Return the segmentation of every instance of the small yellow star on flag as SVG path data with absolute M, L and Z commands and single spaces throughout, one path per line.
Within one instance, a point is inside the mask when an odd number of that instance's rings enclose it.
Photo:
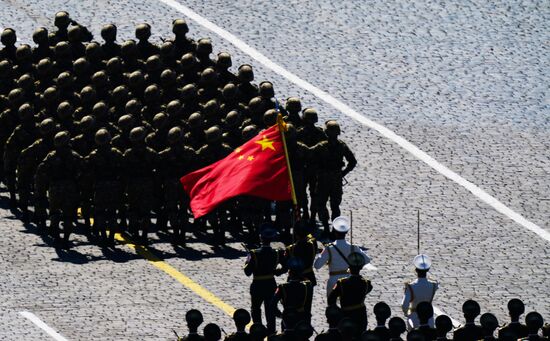
M 238 154 L 239 153 L 241 153 L 239 152 L 243 149 L 239 147 L 235 149 L 234 152 Z
M 244 159 L 244 155 L 241 155 L 237 158 L 240 160 Z
M 254 160 L 254 157 L 252 156 L 248 156 L 247 160 L 250 161 Z
M 272 140 L 270 140 L 264 135 L 262 139 L 258 141 L 254 142 L 261 145 L 262 147 L 262 151 L 268 148 L 274 151 L 275 151 L 275 147 L 273 145 L 274 141 Z

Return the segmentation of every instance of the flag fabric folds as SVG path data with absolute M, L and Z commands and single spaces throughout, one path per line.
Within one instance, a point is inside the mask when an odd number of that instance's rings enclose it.
M 284 142 L 277 124 L 259 133 L 256 137 L 255 137 L 236 149 L 229 155 L 223 159 L 203 168 L 183 176 L 180 181 L 185 191 L 191 199 L 190 206 L 195 218 L 199 218 L 210 212 L 218 205 L 228 199 L 241 195 L 248 195 L 276 201 L 291 200 L 292 196 L 290 179 L 285 156 Z

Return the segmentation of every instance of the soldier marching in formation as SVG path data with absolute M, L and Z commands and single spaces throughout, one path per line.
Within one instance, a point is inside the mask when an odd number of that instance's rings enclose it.
M 340 213 L 345 176 L 355 168 L 357 161 L 349 147 L 339 137 L 342 132 L 339 123 L 330 119 L 320 128 L 316 109 L 303 107 L 300 99 L 291 96 L 280 106 L 271 82 L 256 84 L 252 66 L 244 63 L 233 75 L 231 54 L 220 52 L 213 58 L 210 38 L 194 40 L 186 36 L 190 29 L 184 19 L 172 21 L 173 37 L 159 45 L 151 41 L 152 27 L 145 22 L 135 27 L 135 39 L 117 40 L 117 27 L 111 23 L 101 28 L 101 41 L 96 41 L 88 29 L 74 21 L 67 12 L 57 12 L 54 21 L 55 29 L 37 28 L 31 37 L 36 46 L 18 45 L 15 29 L 7 28 L 1 32 L 0 67 L 0 179 L 9 194 L 11 208 L 26 222 L 31 221 L 43 232 L 51 235 L 59 247 L 70 247 L 70 236 L 82 218 L 89 237 L 106 246 L 114 246 L 116 233 L 128 233 L 145 245 L 154 220 L 158 231 L 171 229 L 174 243 L 184 245 L 191 228 L 212 227 L 215 244 L 224 244 L 228 226 L 233 231 L 247 227 L 250 241 L 261 240 L 261 246 L 249 252 L 244 271 L 253 278 L 251 286 L 251 314 L 242 309 L 235 311 L 234 318 L 237 331 L 225 338 L 229 340 L 262 340 L 269 335 L 271 340 L 307 340 L 314 334 L 311 325 L 311 304 L 317 280 L 314 271 L 328 263 L 329 277 L 326 290 L 328 331 L 319 334 L 315 340 L 400 340 L 407 328 L 404 319 L 394 317 L 386 324 L 391 312 L 384 302 L 375 305 L 377 326 L 368 332 L 365 298 L 373 286 L 359 271 L 371 261 L 363 249 L 344 240 L 351 224 Z M 203 219 L 192 220 L 189 209 L 189 200 L 178 181 L 183 175 L 217 161 L 276 121 L 279 111 L 287 123 L 286 137 L 298 204 L 296 213 L 289 203 L 276 203 L 274 213 L 270 202 L 256 198 L 240 197 L 226 203 Z M 419 279 L 406 285 L 402 306 L 410 329 L 408 339 L 445 340 L 453 325 L 447 316 L 438 316 L 434 326 L 432 301 L 439 284 L 425 278 L 431 264 L 427 255 L 419 255 L 413 260 Z M 543 325 L 542 315 L 532 312 L 526 315 L 526 326 L 518 320 L 525 311 L 522 301 L 515 299 L 508 303 L 511 322 L 498 330 L 498 340 L 545 340 L 549 329 L 545 327 L 543 336 L 538 335 Z M 481 308 L 471 299 L 463 307 L 467 325 L 454 331 L 454 340 L 492 340 L 499 323 L 492 314 L 482 314 L 481 326 L 474 324 Z M 198 329 L 204 320 L 199 310 L 190 310 L 186 316 L 189 332 L 182 340 L 221 340 L 221 330 L 216 324 L 206 324 L 201 336 Z M 280 232 L 288 240 L 293 227 L 294 241 L 281 250 L 272 248 L 271 243 Z M 322 240 L 333 240 L 320 251 L 315 239 L 317 216 L 323 229 Z M 278 285 L 274 278 L 289 271 L 287 282 Z M 282 333 L 276 334 L 276 315 L 282 316 Z M 262 322 L 261 304 L 265 309 L 266 327 Z M 245 328 L 251 319 L 254 323 L 247 334 Z M 283 304 L 283 314 L 278 314 L 278 302 Z

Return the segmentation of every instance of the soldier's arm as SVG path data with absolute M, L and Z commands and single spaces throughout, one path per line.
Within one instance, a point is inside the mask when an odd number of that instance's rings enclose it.
M 244 268 L 244 271 L 246 275 L 247 276 L 251 276 L 253 271 L 254 265 L 254 261 L 249 252 Z
M 344 158 L 345 158 L 347 162 L 346 166 L 342 172 L 343 176 L 346 176 L 350 171 L 354 169 L 357 164 L 357 161 L 353 153 L 349 148 L 348 146 L 344 144 Z
M 340 296 L 340 283 L 341 282 L 337 281 L 329 295 L 327 301 L 327 303 L 329 306 L 336 305 L 337 298 Z
M 277 250 L 274 252 L 277 252 L 278 256 L 278 264 L 276 264 L 276 270 L 275 268 L 274 274 L 277 276 L 279 276 L 286 273 L 287 271 L 285 258 L 284 254 L 284 250 Z M 281 265 L 281 267 L 278 267 L 278 265 Z
M 328 262 L 329 258 L 329 255 L 328 246 L 324 248 L 320 255 L 317 256 L 314 262 L 314 267 L 317 269 L 319 269 Z
M 281 286 L 278 286 L 271 301 L 269 302 L 268 309 L 272 309 L 271 310 L 275 316 L 279 317 L 282 315 L 279 309 L 278 308 L 278 304 L 281 299 L 282 295 L 281 290 L 282 292 Z
M 402 304 L 402 310 L 405 315 L 407 315 L 410 304 L 411 298 L 411 294 L 409 284 L 405 284 L 404 297 L 403 295 Z

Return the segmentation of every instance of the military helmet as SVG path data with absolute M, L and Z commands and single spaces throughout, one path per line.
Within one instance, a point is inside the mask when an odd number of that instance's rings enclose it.
M 49 58 L 42 58 L 38 63 L 36 67 L 37 71 L 40 76 L 44 76 L 49 74 L 49 73 L 52 69 L 53 64 Z
M 149 103 L 154 102 L 160 99 L 162 93 L 160 88 L 155 84 L 151 84 L 153 85 L 150 85 L 145 89 L 143 98 L 145 103 Z
M 307 108 L 305 109 L 304 109 L 302 117 L 305 122 L 313 124 L 318 122 L 318 115 L 316 110 L 312 108 Z
M 217 80 L 217 75 L 214 69 L 210 67 L 208 67 L 202 71 L 200 75 L 201 81 L 204 84 L 211 84 Z
M 254 97 L 249 101 L 248 106 L 249 110 L 254 114 L 263 113 L 262 110 L 263 112 L 262 98 L 260 97 Z
M 289 141 L 293 141 L 296 139 L 297 135 L 297 131 L 295 127 L 292 123 L 286 123 L 286 127 L 285 136 Z
M 162 128 L 167 122 L 168 118 L 164 113 L 161 112 L 154 115 L 152 122 L 153 127 L 157 128 L 158 129 Z
M 136 70 L 131 73 L 128 78 L 128 83 L 130 87 L 137 87 L 142 85 L 144 81 L 144 77 L 142 72 L 140 70 Z
M 221 129 L 217 126 L 213 126 L 209 128 L 205 131 L 205 133 L 206 141 L 209 143 L 213 143 L 218 141 L 221 139 L 222 135 Z
M 172 32 L 175 34 L 185 34 L 189 32 L 189 30 L 187 22 L 183 19 L 174 19 L 172 23 Z
M 34 116 L 34 110 L 32 106 L 29 103 L 25 103 L 21 105 L 18 110 L 18 115 L 21 121 L 25 121 L 33 118 Z
M 242 64 L 238 69 L 238 77 L 240 81 L 245 82 L 252 82 L 254 79 L 254 75 L 252 66 L 248 64 Z
M 180 62 L 182 68 L 187 69 L 193 66 L 195 63 L 196 62 L 195 57 L 193 53 L 186 53 L 181 57 Z
M 173 57 L 174 49 L 174 44 L 170 41 L 164 41 L 160 46 L 159 52 L 160 50 L 160 55 L 166 58 L 171 58 Z
M 82 57 L 77 59 L 77 60 L 73 62 L 73 69 L 75 73 L 79 76 L 81 75 L 85 75 L 90 69 L 90 65 L 89 61 L 86 58 Z
M 265 125 L 269 127 L 272 126 L 277 123 L 277 111 L 274 109 L 270 109 L 265 112 L 263 116 L 263 121 Z
M 381 319 L 385 320 L 391 316 L 391 310 L 389 306 L 389 305 L 384 302 L 377 302 L 373 308 L 373 311 L 377 319 Z
M 94 117 L 89 115 L 86 115 L 81 119 L 79 123 L 79 127 L 82 132 L 88 132 L 92 130 L 95 126 L 96 121 Z
M 189 325 L 193 325 L 198 326 L 203 322 L 203 317 L 202 313 L 198 310 L 194 309 L 188 310 L 185 316 L 186 321 Z
M 58 105 L 57 110 L 57 114 L 59 118 L 63 120 L 71 118 L 74 112 L 74 109 L 72 105 L 67 101 L 63 101 Z
M 181 95 L 183 100 L 189 100 L 195 98 L 197 95 L 197 88 L 195 84 L 193 83 L 192 83 L 184 86 L 181 91 Z
M 44 136 L 49 136 L 55 130 L 56 126 L 55 122 L 54 120 L 50 118 L 45 118 L 47 119 L 42 120 L 39 126 L 40 133 Z
M 10 90 L 10 92 L 8 94 L 8 99 L 10 103 L 10 104 L 18 106 L 23 103 L 22 102 L 24 99 L 24 93 L 23 89 L 19 88 L 17 88 Z
M 160 55 L 153 55 L 149 57 L 148 57 L 145 64 L 146 68 L 148 72 L 153 72 L 159 70 L 162 66 L 162 62 L 160 58 Z
M 221 68 L 226 69 L 230 68 L 232 66 L 232 62 L 231 55 L 227 52 L 219 52 L 217 56 L 216 65 Z
M 273 98 L 274 96 L 274 90 L 273 85 L 271 82 L 267 81 L 264 81 L 259 84 L 259 92 L 261 97 L 265 99 Z
M 348 257 L 348 261 L 350 265 L 351 268 L 360 269 L 361 269 L 365 266 L 366 262 L 364 257 L 361 253 L 357 252 L 351 252 Z
M 293 113 L 297 113 L 301 111 L 302 109 L 301 102 L 299 98 L 295 97 L 289 97 L 286 102 L 285 105 L 286 110 L 289 112 Z
M 55 14 L 54 21 L 54 25 L 59 28 L 67 28 L 71 22 L 71 19 L 68 12 L 64 11 L 60 11 Z
M 174 127 L 169 130 L 167 135 L 167 139 L 170 144 L 174 144 L 178 142 L 182 139 L 183 135 L 183 132 L 180 127 Z
M 112 96 L 110 96 L 114 99 L 116 99 L 117 103 L 126 103 L 126 101 L 129 95 L 129 89 L 124 85 L 118 85 L 112 92 Z
M 43 100 L 46 104 L 54 104 L 57 100 L 59 95 L 58 91 L 56 87 L 53 86 L 46 89 L 45 89 L 42 96 Z
M 103 87 L 108 86 L 109 80 L 108 76 L 105 71 L 101 70 L 103 71 L 98 71 L 93 74 L 91 78 L 92 83 L 95 87 L 99 89 Z
M 226 125 L 230 127 L 234 127 L 238 125 L 240 120 L 240 114 L 238 111 L 234 110 L 231 111 L 227 113 L 224 121 Z
M 113 24 L 107 24 L 102 27 L 101 32 L 101 36 L 105 42 L 113 42 L 116 40 L 117 30 L 117 26 Z
M 325 122 L 325 133 L 326 133 L 328 137 L 334 137 L 338 136 L 341 132 L 340 127 L 337 121 L 335 120 L 329 120 Z
M 121 56 L 125 58 L 129 58 L 134 57 L 137 53 L 137 47 L 136 42 L 132 39 L 128 39 L 121 44 Z
M 207 341 L 220 340 L 221 338 L 221 331 L 220 327 L 216 324 L 214 323 L 210 323 L 205 326 L 203 330 L 204 340 Z
M 97 118 L 102 118 L 108 115 L 109 110 L 109 106 L 103 101 L 99 101 L 93 106 L 92 110 L 92 114 Z
M 208 38 L 202 38 L 198 40 L 196 50 L 197 54 L 204 55 L 208 55 L 212 53 L 212 44 L 210 39 Z
M 125 113 L 132 115 L 137 115 L 142 108 L 142 107 L 141 103 L 137 100 L 136 99 L 132 99 L 128 101 L 125 106 Z
M 202 112 L 206 115 L 204 116 L 211 117 L 217 115 L 219 110 L 219 105 L 217 101 L 218 100 L 213 99 L 211 100 L 209 100 L 203 107 Z
M 147 133 L 144 127 L 140 126 L 132 129 L 131 130 L 129 136 L 130 141 L 135 142 L 139 142 L 144 140 L 146 136 Z
M 178 114 L 180 111 L 182 107 L 182 105 L 180 101 L 176 99 L 169 102 L 166 106 L 166 112 L 169 117 L 173 117 L 173 116 Z
M 233 318 L 234 322 L 238 325 L 247 325 L 251 320 L 251 316 L 249 312 L 246 310 L 241 308 L 236 310 L 233 314 Z
M 56 135 L 54 137 L 54 146 L 58 148 L 67 146 L 68 145 L 70 140 L 70 136 L 69 132 L 65 131 L 63 131 L 56 133 Z
M 151 35 L 151 27 L 149 24 L 145 23 L 141 23 L 136 26 L 135 33 L 135 37 L 139 40 L 148 40 Z
M 135 121 L 132 115 L 123 115 L 118 119 L 117 124 L 119 128 L 124 131 L 128 131 L 131 127 L 132 128 L 135 123 Z
M 61 41 L 56 44 L 54 48 L 54 54 L 59 58 L 67 58 L 69 57 L 71 53 L 70 46 L 67 41 Z
M 77 26 L 72 26 L 68 29 L 67 36 L 69 42 L 74 43 L 80 42 L 82 38 L 82 30 L 80 26 L 76 25 Z
M 26 90 L 31 89 L 34 85 L 34 79 L 31 74 L 27 73 L 24 73 L 17 81 L 17 85 L 18 87 Z
M 15 30 L 11 28 L 5 28 L 2 32 L 0 36 L 0 40 L 4 46 L 12 46 L 16 44 L 17 38 Z
M 73 85 L 74 81 L 72 74 L 68 71 L 67 71 L 60 73 L 56 79 L 56 85 L 60 88 L 62 89 L 70 87 Z
M 295 274 L 301 274 L 304 269 L 304 264 L 302 260 L 300 258 L 296 257 L 291 257 L 287 262 L 287 268 Z
M 248 125 L 242 129 L 242 136 L 245 141 L 250 139 L 257 135 L 258 131 L 258 128 L 254 125 Z
M 0 76 L 1 74 L 4 78 L 6 75 L 6 74 L 10 73 L 13 71 L 13 67 L 11 62 L 9 60 L 5 59 L 0 61 Z
M 122 60 L 118 57 L 112 57 L 112 58 L 108 60 L 106 65 L 106 69 L 109 74 L 117 74 L 122 68 Z
M 82 102 L 87 103 L 91 103 L 95 101 L 97 97 L 97 94 L 95 89 L 91 86 L 85 86 L 80 92 L 80 98 Z
M 442 335 L 446 334 L 453 329 L 453 327 L 452 320 L 446 315 L 439 315 L 435 320 L 435 325 L 438 332 L 438 334 Z
M 174 85 L 176 83 L 177 77 L 176 73 L 172 70 L 170 69 L 166 69 L 161 73 L 160 77 L 160 81 L 164 88 Z
M 38 27 L 33 33 L 32 38 L 35 44 L 40 45 L 47 45 L 49 41 L 48 32 L 48 30 L 44 27 Z
M 107 129 L 103 128 L 100 128 L 95 134 L 94 139 L 96 144 L 100 146 L 102 146 L 108 144 L 111 140 L 111 135 Z
M 465 301 L 462 306 L 462 310 L 464 314 L 464 316 L 469 317 L 475 317 L 479 315 L 480 313 L 480 307 L 479 303 L 475 301 L 470 299 L 470 300 Z
M 233 83 L 229 83 L 225 85 L 222 90 L 222 94 L 225 99 L 232 99 L 236 97 L 237 95 L 237 87 Z
M 204 123 L 202 115 L 198 112 L 194 112 L 196 113 L 191 114 L 188 119 L 188 123 L 191 128 L 198 128 Z
M 85 54 L 88 59 L 93 61 L 94 60 L 98 60 L 102 58 L 102 49 L 100 44 L 96 42 L 91 42 L 86 45 Z
M 23 44 L 19 46 L 18 46 L 16 50 L 15 55 L 17 61 L 22 62 L 30 61 L 32 58 L 32 50 L 29 44 Z

